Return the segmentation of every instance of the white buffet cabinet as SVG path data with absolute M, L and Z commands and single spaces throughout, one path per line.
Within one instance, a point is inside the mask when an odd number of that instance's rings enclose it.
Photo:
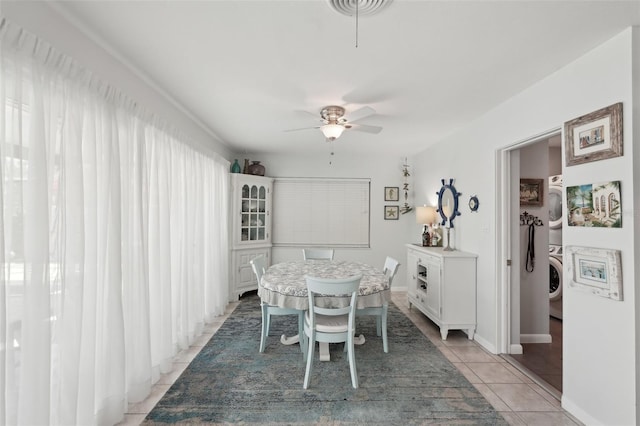
M 258 288 L 257 282 L 249 261 L 260 255 L 264 255 L 266 260 L 266 266 L 271 265 L 271 209 L 273 178 L 252 175 L 231 173 L 231 180 L 231 263 L 229 296 L 231 301 L 237 300 L 244 293 Z
M 439 247 L 424 247 L 413 244 L 407 244 L 407 281 L 409 308 L 415 306 L 437 325 L 439 325 L 442 339 L 446 340 L 449 330 L 454 329 L 466 330 L 469 339 L 473 340 L 476 327 L 476 255 L 456 250 L 452 251 L 445 251 Z

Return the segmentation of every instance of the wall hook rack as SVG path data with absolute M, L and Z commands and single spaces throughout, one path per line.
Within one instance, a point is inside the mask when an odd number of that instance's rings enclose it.
M 530 214 L 526 211 L 525 211 L 520 214 L 520 225 L 523 226 L 527 226 L 532 224 L 536 226 L 542 226 L 544 225 L 541 219 L 536 216 Z

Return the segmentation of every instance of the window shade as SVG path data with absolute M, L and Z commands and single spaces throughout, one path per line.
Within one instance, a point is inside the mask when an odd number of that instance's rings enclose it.
M 369 247 L 370 193 L 370 179 L 291 178 L 275 178 L 273 191 L 272 242 L 277 246 Z

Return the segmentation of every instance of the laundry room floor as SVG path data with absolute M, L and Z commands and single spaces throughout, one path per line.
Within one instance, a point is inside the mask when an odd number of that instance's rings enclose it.
M 562 394 L 562 321 L 550 316 L 550 332 L 552 339 L 552 343 L 522 344 L 523 350 L 523 354 L 519 355 L 511 355 L 511 358 L 516 361 Z

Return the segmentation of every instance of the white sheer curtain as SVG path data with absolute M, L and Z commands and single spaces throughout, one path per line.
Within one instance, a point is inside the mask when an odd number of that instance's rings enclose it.
M 223 312 L 228 300 L 227 234 L 228 162 L 214 154 L 206 155 L 191 148 L 180 135 L 64 55 L 3 19 L 0 23 L 0 207 L 0 265 L 0 425 L 112 424 L 120 420 L 128 403 L 143 400 L 161 374 L 170 371 L 172 357 L 201 333 L 204 324 Z

